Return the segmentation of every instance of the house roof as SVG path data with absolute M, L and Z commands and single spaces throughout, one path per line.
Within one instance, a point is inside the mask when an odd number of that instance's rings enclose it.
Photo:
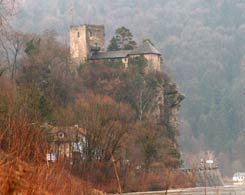
M 96 53 L 98 54 L 92 55 L 91 59 L 107 59 L 120 58 L 124 58 L 128 56 L 128 54 L 133 50 L 118 50 L 120 51 L 116 51 L 100 52 Z
M 103 52 L 99 52 L 91 56 L 93 57 L 89 58 L 93 60 L 104 59 L 112 59 L 121 58 L 125 58 L 131 55 L 149 54 L 153 54 L 160 55 L 162 54 L 148 41 L 145 41 L 144 43 L 137 48 L 132 50 L 125 50 L 113 51 Z
M 45 125 L 41 127 L 49 131 L 46 133 L 50 134 L 48 135 L 53 137 L 52 143 L 53 142 L 59 141 L 66 142 L 74 142 L 77 138 L 78 135 L 86 136 L 86 130 L 77 126 L 60 127 L 49 125 Z
M 133 55 L 146 54 L 154 54 L 161 55 L 161 53 L 148 41 L 144 41 L 142 45 L 141 45 L 137 48 L 131 51 L 129 55 Z

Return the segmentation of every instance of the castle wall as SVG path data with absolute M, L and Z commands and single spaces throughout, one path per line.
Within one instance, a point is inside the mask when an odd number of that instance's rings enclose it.
M 93 48 L 100 48 L 100 52 L 106 51 L 105 50 L 105 37 L 104 26 L 102 25 L 86 25 L 87 41 L 89 49 L 90 51 Z
M 88 50 L 87 39 L 86 26 L 84 25 L 82 26 L 72 26 L 70 30 L 70 52 L 71 58 L 77 62 L 78 63 L 85 62 L 87 58 L 88 54 Z
M 127 58 L 122 58 L 122 63 L 124 64 L 125 68 L 128 68 L 128 63 L 129 59 Z
M 71 57 L 75 62 L 77 64 L 83 63 L 87 61 L 91 57 L 93 53 L 100 52 L 104 52 L 105 50 L 105 35 L 104 26 L 102 25 L 89 25 L 85 24 L 87 25 L 76 26 L 72 26 L 70 30 L 70 53 Z M 144 54 L 145 59 L 146 58 L 148 66 L 147 66 L 145 71 L 148 72 L 153 70 L 154 71 L 160 71 L 160 55 L 156 54 Z M 127 57 L 122 59 L 122 61 L 125 65 L 125 68 L 129 67 L 128 66 L 128 59 Z
M 146 58 L 148 65 L 146 69 L 147 72 L 151 70 L 160 71 L 160 56 L 155 54 L 144 54 L 145 59 Z
M 95 48 L 100 48 L 100 52 L 105 50 L 105 39 L 104 26 L 100 25 L 82 25 L 80 26 L 72 26 L 70 30 L 70 54 L 72 59 L 77 63 L 83 63 L 92 55 L 91 50 Z

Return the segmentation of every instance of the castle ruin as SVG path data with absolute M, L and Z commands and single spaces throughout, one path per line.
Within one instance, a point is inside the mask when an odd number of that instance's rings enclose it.
M 126 69 L 128 66 L 129 58 L 134 58 L 139 56 L 143 56 L 147 62 L 147 68 L 146 66 L 147 71 L 153 70 L 156 71 L 160 71 L 161 55 L 159 51 L 148 41 L 143 42 L 140 46 L 134 49 L 130 50 L 109 51 L 105 51 L 105 30 L 103 25 L 89 25 L 86 24 L 78 26 L 71 26 L 70 31 L 70 54 L 72 59 L 79 64 L 84 63 L 88 61 L 99 62 L 105 60 L 121 60 Z

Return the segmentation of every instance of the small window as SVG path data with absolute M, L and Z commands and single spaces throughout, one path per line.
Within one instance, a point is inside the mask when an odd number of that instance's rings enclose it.
M 79 38 L 80 37 L 80 33 L 78 31 L 77 33 L 77 37 Z
M 60 131 L 58 133 L 58 137 L 59 139 L 63 139 L 65 136 L 64 132 Z
M 90 30 L 89 33 L 89 37 L 93 37 L 93 34 Z

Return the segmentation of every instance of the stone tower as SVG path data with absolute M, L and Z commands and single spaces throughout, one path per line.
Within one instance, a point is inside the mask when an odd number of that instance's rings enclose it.
M 78 63 L 82 63 L 86 62 L 86 60 L 90 58 L 94 51 L 95 52 L 99 52 L 97 51 L 103 52 L 105 49 L 105 37 L 104 26 L 102 25 L 90 25 L 84 24 L 86 25 L 75 26 L 71 26 L 70 29 L 70 52 L 71 58 L 77 62 Z

